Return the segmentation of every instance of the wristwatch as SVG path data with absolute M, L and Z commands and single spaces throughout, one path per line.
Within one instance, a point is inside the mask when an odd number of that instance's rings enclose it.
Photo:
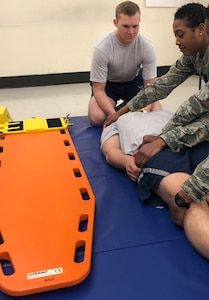
M 190 206 L 190 204 L 185 202 L 184 198 L 182 197 L 177 193 L 175 196 L 175 201 L 176 205 L 182 208 L 187 208 L 187 210 Z

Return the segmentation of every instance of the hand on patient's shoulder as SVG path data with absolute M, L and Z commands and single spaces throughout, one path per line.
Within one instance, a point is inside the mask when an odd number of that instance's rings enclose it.
M 104 120 L 103 128 L 107 127 L 108 126 L 114 122 L 117 121 L 120 115 L 119 116 L 118 112 L 115 112 L 115 113 L 108 115 L 105 121 Z
M 104 122 L 103 128 L 104 127 L 106 127 L 112 123 L 118 120 L 119 117 L 126 113 L 130 111 L 129 107 L 128 109 L 127 103 L 126 105 L 120 108 L 119 110 L 112 114 L 108 115 L 105 121 Z

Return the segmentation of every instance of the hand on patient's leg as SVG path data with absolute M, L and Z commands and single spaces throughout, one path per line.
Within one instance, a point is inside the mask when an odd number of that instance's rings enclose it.
M 174 200 L 174 197 L 168 201 L 168 205 L 172 221 L 177 225 L 183 228 L 184 228 L 184 221 L 185 213 L 187 212 L 187 208 L 181 208 L 177 206 Z
M 157 190 L 156 191 L 161 198 L 167 203 L 170 211 L 172 220 L 180 226 L 184 228 L 186 236 L 194 248 L 203 256 L 209 260 L 209 195 L 204 202 L 199 203 L 192 201 L 189 209 L 183 208 L 178 208 L 175 203 L 174 198 L 175 194 L 179 192 L 181 188 L 182 183 L 190 176 L 185 173 L 175 173 L 167 176 L 162 180 Z
M 190 174 L 184 173 L 173 173 L 163 178 L 160 183 L 158 187 L 155 191 L 168 205 L 173 222 L 177 224 L 179 226 L 183 227 L 184 223 L 184 217 L 187 210 L 186 208 L 181 208 L 176 205 L 174 198 L 177 193 L 181 190 L 181 186 L 186 179 L 188 179 L 189 175 Z

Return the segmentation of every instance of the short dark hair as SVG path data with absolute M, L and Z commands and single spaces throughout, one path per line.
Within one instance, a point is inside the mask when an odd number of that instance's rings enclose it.
M 115 15 L 116 15 L 116 19 L 118 19 L 120 14 L 126 14 L 124 15 L 132 16 L 136 14 L 137 12 L 140 13 L 140 9 L 138 5 L 135 3 L 131 1 L 125 1 L 117 5 Z
M 205 22 L 206 7 L 199 3 L 190 3 L 179 7 L 174 16 L 174 20 L 179 19 L 184 20 L 187 26 L 188 27 L 193 28 L 197 28 L 199 25 L 200 24 Z
M 205 18 L 208 19 L 209 19 L 209 4 L 205 11 Z

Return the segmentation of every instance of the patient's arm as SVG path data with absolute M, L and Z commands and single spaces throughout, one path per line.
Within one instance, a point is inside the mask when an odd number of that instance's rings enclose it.
M 133 156 L 127 155 L 122 152 L 120 148 L 120 143 L 118 134 L 115 134 L 115 135 L 106 140 L 103 145 L 102 150 L 108 163 L 116 168 L 125 170 L 127 174 L 131 180 L 136 181 L 138 177 L 141 170 L 136 166 L 135 161 Z

